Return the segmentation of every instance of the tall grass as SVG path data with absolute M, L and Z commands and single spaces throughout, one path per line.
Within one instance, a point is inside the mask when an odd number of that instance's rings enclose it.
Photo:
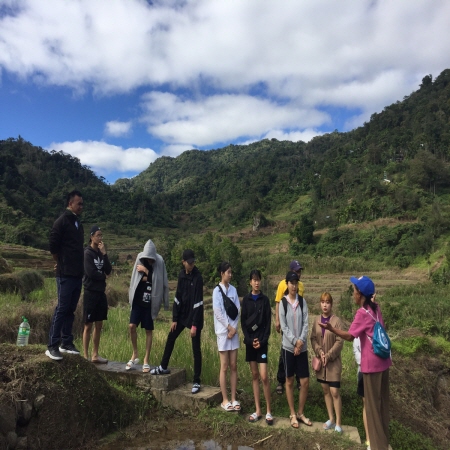
M 279 275 L 284 275 L 289 267 L 289 263 L 294 259 L 299 260 L 307 272 L 311 274 L 323 274 L 357 272 L 372 272 L 386 269 L 386 264 L 378 261 L 368 260 L 364 258 L 347 258 L 339 256 L 316 256 L 305 254 L 299 255 L 284 253 L 271 253 L 266 249 L 247 249 L 242 251 L 244 273 L 249 272 L 253 268 L 259 268 L 264 276 Z

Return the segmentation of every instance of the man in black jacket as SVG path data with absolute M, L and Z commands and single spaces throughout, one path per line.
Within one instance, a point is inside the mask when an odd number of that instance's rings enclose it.
M 84 288 L 83 315 L 85 324 L 83 334 L 83 351 L 85 359 L 90 359 L 88 354 L 91 332 L 94 324 L 93 341 L 93 346 L 91 360 L 93 363 L 106 364 L 108 360 L 99 356 L 98 352 L 103 320 L 107 320 L 108 305 L 105 292 L 106 286 L 106 276 L 110 274 L 112 269 L 103 240 L 102 230 L 95 224 L 91 229 L 89 246 L 84 250 L 84 273 L 83 282 Z
M 185 328 L 189 328 L 192 342 L 194 361 L 194 375 L 192 393 L 194 394 L 200 391 L 200 379 L 202 363 L 202 359 L 200 341 L 204 318 L 203 297 L 203 281 L 201 273 L 195 265 L 195 256 L 193 250 L 187 249 L 183 253 L 182 258 L 182 262 L 184 269 L 179 273 L 176 292 L 173 305 L 173 321 L 171 325 L 160 366 L 152 369 L 150 373 L 154 375 L 171 373 L 168 366 L 175 342 L 177 338 Z
M 75 189 L 67 195 L 67 210 L 54 222 L 50 235 L 49 245 L 52 256 L 56 263 L 55 267 L 58 299 L 51 323 L 48 346 L 46 355 L 52 359 L 57 360 L 62 360 L 61 352 L 79 354 L 73 343 L 72 327 L 74 319 L 74 315 L 81 292 L 83 272 L 84 246 L 84 230 L 79 218 L 83 210 L 83 203 L 82 194 Z

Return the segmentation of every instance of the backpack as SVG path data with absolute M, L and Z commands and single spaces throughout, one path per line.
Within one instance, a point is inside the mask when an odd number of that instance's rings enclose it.
M 376 320 L 369 311 L 365 309 L 365 310 L 374 320 L 376 322 L 374 327 L 373 338 L 367 335 L 368 339 L 372 344 L 375 355 L 376 355 L 384 359 L 390 358 L 391 354 L 391 342 L 389 337 L 386 331 L 378 319 L 378 314 Z

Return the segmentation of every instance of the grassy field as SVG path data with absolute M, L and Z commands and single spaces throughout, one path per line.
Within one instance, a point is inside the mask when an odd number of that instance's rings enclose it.
M 392 370 L 391 397 L 394 401 L 394 419 L 391 424 L 392 446 L 396 449 L 419 448 L 423 449 L 444 448 L 439 446 L 440 435 L 445 436 L 446 410 L 448 401 L 444 395 L 438 403 L 429 401 L 445 382 L 450 382 L 447 377 L 450 355 L 450 304 L 446 287 L 434 285 L 428 281 L 428 271 L 423 267 L 412 267 L 406 270 L 390 269 L 365 261 L 337 257 L 319 259 L 304 255 L 301 261 L 305 267 L 302 278 L 311 315 L 318 314 L 318 299 L 323 291 L 331 292 L 336 302 L 336 313 L 351 318 L 352 306 L 348 294 L 349 276 L 366 274 L 372 277 L 377 287 L 378 296 L 393 344 L 394 360 L 395 365 Z M 44 352 L 51 317 L 56 301 L 55 279 L 47 278 L 43 289 L 32 292 L 25 303 L 17 294 L 0 294 L 0 339 L 4 342 L 15 342 L 22 314 L 29 319 L 32 326 L 30 344 L 41 344 Z M 129 307 L 127 300 L 127 288 L 131 267 L 124 265 L 107 282 L 116 306 L 110 308 L 108 321 L 105 321 L 100 346 L 101 355 L 111 360 L 127 362 L 132 351 L 128 333 Z M 260 267 L 263 273 L 263 289 L 272 299 L 277 284 L 284 274 L 291 257 L 284 252 L 270 252 L 255 245 L 243 250 L 245 272 L 252 267 Z M 342 354 L 343 368 L 341 393 L 343 401 L 343 423 L 357 426 L 362 437 L 364 433 L 361 417 L 361 400 L 356 394 L 356 369 L 350 344 L 346 343 Z M 219 362 L 210 301 L 211 293 L 206 292 L 205 326 L 202 335 L 203 366 L 202 384 L 218 386 Z M 269 346 L 269 373 L 272 389 L 272 412 L 277 416 L 289 416 L 286 398 L 275 394 L 277 364 L 281 338 L 273 328 Z M 238 354 L 238 391 L 246 414 L 254 411 L 250 370 L 245 360 L 245 350 L 242 346 Z M 160 362 L 171 320 L 171 311 L 162 311 L 155 325 L 150 364 L 155 366 Z M 187 330 L 179 337 L 170 363 L 171 367 L 186 367 L 188 382 L 193 377 L 193 361 L 190 339 Z M 325 421 L 327 417 L 321 388 L 312 375 L 305 413 L 314 421 Z M 425 379 L 430 383 L 429 358 L 436 358 L 443 367 L 438 368 L 430 392 L 423 392 Z M 23 249 L 13 248 L 7 256 L 12 259 L 17 251 L 24 268 L 39 259 L 27 257 Z M 81 348 L 81 300 L 74 327 L 77 346 Z M 405 397 L 411 396 L 411 390 L 405 395 L 405 378 L 422 373 L 426 378 L 412 378 L 408 381 L 416 398 L 404 403 Z M 139 347 L 141 360 L 144 352 L 144 332 L 139 330 Z M 420 418 L 423 414 L 428 417 L 422 429 Z M 132 252 L 134 246 L 130 238 L 128 251 Z M 435 444 L 423 435 L 433 436 Z

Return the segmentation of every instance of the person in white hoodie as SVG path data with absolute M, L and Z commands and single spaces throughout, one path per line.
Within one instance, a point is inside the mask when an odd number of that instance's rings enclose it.
M 152 332 L 154 328 L 153 320 L 158 316 L 162 303 L 164 303 L 165 310 L 169 310 L 169 293 L 168 278 L 165 263 L 161 255 L 157 254 L 155 244 L 149 239 L 144 246 L 143 252 L 139 253 L 136 259 L 132 273 L 129 290 L 129 301 L 131 308 L 129 328 L 131 341 L 133 348 L 132 356 L 126 365 L 126 370 L 132 369 L 135 365 L 139 363 L 137 341 L 137 326 L 141 323 L 141 328 L 145 328 L 146 332 L 146 347 L 142 370 L 145 374 L 150 372 L 149 357 L 152 344 Z

